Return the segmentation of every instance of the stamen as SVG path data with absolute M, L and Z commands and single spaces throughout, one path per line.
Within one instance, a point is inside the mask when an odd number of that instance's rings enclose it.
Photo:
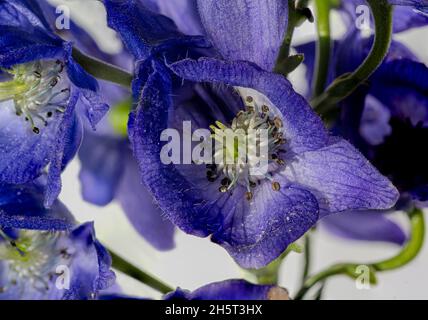
M 69 88 L 55 89 L 60 83 L 64 65 L 60 60 L 55 61 L 42 61 L 18 65 L 9 70 L 4 70 L 14 77 L 12 81 L 0 83 L 0 101 L 13 100 L 17 116 L 24 116 L 25 121 L 29 121 L 33 133 L 38 134 L 41 132 L 39 122 L 44 126 L 48 125 L 48 118 L 52 118 L 55 112 L 64 112 L 66 106 L 69 98 Z M 3 89 L 5 89 L 5 94 L 3 94 Z
M 63 232 L 53 232 L 27 231 L 21 230 L 18 239 L 0 243 L 0 256 L 2 261 L 8 265 L 10 279 L 8 283 L 0 288 L 0 293 L 6 292 L 12 287 L 17 285 L 20 281 L 32 286 L 36 290 L 42 292 L 50 290 L 49 285 L 53 278 L 53 271 L 57 265 L 70 263 L 64 260 L 72 258 L 65 247 L 59 252 L 56 247 L 58 241 L 62 236 Z
M 272 189 L 275 191 L 280 191 L 280 184 L 277 182 L 273 182 L 272 185 Z
M 232 139 L 245 135 L 245 146 L 238 138 L 234 143 L 215 150 L 214 155 L 214 160 L 223 159 L 223 162 L 216 165 L 207 165 L 206 170 L 207 180 L 214 183 L 219 177 L 223 176 L 219 184 L 218 190 L 222 193 L 226 193 L 238 185 L 240 185 L 246 189 L 245 198 L 250 202 L 254 196 L 253 190 L 263 180 L 269 180 L 274 191 L 278 191 L 282 188 L 279 183 L 273 180 L 272 171 L 277 170 L 278 166 L 269 166 L 270 163 L 275 163 L 280 166 L 285 165 L 285 161 L 278 155 L 286 151 L 281 148 L 286 142 L 282 129 L 283 124 L 280 118 L 271 114 L 270 112 L 275 109 L 264 104 L 260 107 L 252 96 L 246 96 L 245 101 L 247 104 L 244 110 L 239 111 L 229 126 L 217 121 L 210 127 L 213 133 L 212 138 L 224 145 L 224 139 L 228 140 L 228 134 L 232 133 L 237 135 Z M 263 157 L 268 162 L 267 173 L 263 173 L 255 174 L 256 170 L 252 170 L 254 166 L 258 165 Z M 269 153 L 264 155 L 249 153 L 250 150 L 257 153 L 261 147 L 267 147 Z M 247 139 L 250 131 L 252 134 L 256 133 L 256 141 Z M 267 142 L 261 139 L 263 130 L 267 131 Z M 233 159 L 232 163 L 227 163 L 224 160 L 227 156 Z M 250 140 L 254 145 L 246 145 Z M 245 150 L 245 155 L 241 153 Z

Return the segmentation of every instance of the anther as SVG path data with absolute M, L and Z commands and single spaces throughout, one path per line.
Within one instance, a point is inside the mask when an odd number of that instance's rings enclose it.
M 227 186 L 221 186 L 219 189 L 220 192 L 222 193 L 226 193 L 228 189 Z
M 267 105 L 263 105 L 262 107 L 262 111 L 265 113 L 268 113 L 269 111 L 269 107 Z
M 247 96 L 246 98 L 246 102 L 251 103 L 254 101 L 253 97 L 251 96 Z
M 245 196 L 248 201 L 251 201 L 253 198 L 253 193 L 251 192 L 246 192 Z
M 39 128 L 35 127 L 34 126 L 32 130 L 35 134 L 39 134 L 40 132 Z
M 55 87 L 58 83 L 58 79 L 56 78 L 55 78 L 51 80 L 50 85 L 51 87 Z
M 273 182 L 272 185 L 272 189 L 275 191 L 279 191 L 280 189 L 280 184 L 277 182 Z
M 274 124 L 276 128 L 282 128 L 283 124 L 281 119 L 279 117 L 275 117 L 274 120 Z

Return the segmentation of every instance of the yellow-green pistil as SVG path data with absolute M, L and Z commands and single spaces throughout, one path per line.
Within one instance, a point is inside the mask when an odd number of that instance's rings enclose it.
M 0 82 L 0 102 L 13 101 L 17 116 L 22 116 L 29 122 L 34 133 L 39 134 L 41 126 L 47 126 L 49 118 L 53 117 L 55 113 L 64 111 L 69 97 L 69 91 L 68 87 L 60 89 L 58 87 L 61 81 L 61 75 L 65 65 L 60 61 L 39 61 L 35 62 L 17 65 L 9 69 L 1 70 L 9 75 L 10 80 L 2 82 Z
M 254 157 L 266 156 L 269 164 L 276 163 L 276 167 L 284 165 L 285 163 L 281 156 L 286 151 L 282 148 L 286 141 L 283 135 L 282 126 L 282 122 L 278 117 L 272 116 L 269 106 L 265 105 L 259 106 L 251 96 L 245 97 L 246 109 L 239 112 L 233 120 L 231 125 L 228 126 L 218 121 L 210 127 L 213 132 L 213 138 L 221 143 L 222 148 L 215 150 L 214 159 L 221 159 L 220 163 L 210 164 L 207 165 L 207 179 L 211 182 L 216 181 L 218 177 L 223 176 L 219 188 L 219 192 L 226 193 L 236 186 L 240 185 L 246 188 L 246 200 L 251 201 L 253 197 L 253 190 L 261 180 L 267 179 L 271 181 L 273 191 L 280 191 L 280 184 L 273 180 L 271 172 L 267 172 L 261 176 L 252 172 L 253 167 L 258 164 L 258 159 Z M 260 155 L 259 151 L 262 144 L 267 145 L 267 155 Z M 267 132 L 267 141 L 262 141 L 262 131 Z M 224 144 L 224 140 L 233 139 L 233 144 Z M 249 134 L 254 134 L 255 140 L 248 139 Z M 233 134 L 233 138 L 228 136 Z

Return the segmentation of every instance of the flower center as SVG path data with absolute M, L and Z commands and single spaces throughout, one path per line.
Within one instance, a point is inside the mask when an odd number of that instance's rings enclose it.
M 48 291 L 50 288 L 50 283 L 55 275 L 56 269 L 55 267 L 61 263 L 62 259 L 69 259 L 66 249 L 57 250 L 57 241 L 61 238 L 62 232 L 21 231 L 19 239 L 15 240 L 11 239 L 0 230 L 0 246 L 0 260 L 7 265 L 9 282 L 6 286 L 0 287 L 0 293 L 5 292 L 11 287 L 16 285 L 21 281 L 31 284 L 37 291 Z
M 39 134 L 41 125 L 48 126 L 48 119 L 53 117 L 57 113 L 61 113 L 65 110 L 69 96 L 69 87 L 59 88 L 61 83 L 61 77 L 64 67 L 63 63 L 58 60 L 56 61 L 40 61 L 17 65 L 10 69 L 4 71 L 12 78 L 10 81 L 0 82 L 0 102 L 4 101 L 13 100 L 17 116 L 23 116 L 25 120 L 31 124 L 32 130 L 35 134 Z
M 287 143 L 282 129 L 283 125 L 281 119 L 273 114 L 270 107 L 267 104 L 259 105 L 251 95 L 245 98 L 246 109 L 239 112 L 233 120 L 229 127 L 218 121 L 210 127 L 213 132 L 213 138 L 220 144 L 220 148 L 216 142 L 216 148 L 214 154 L 214 164 L 207 165 L 207 178 L 210 182 L 214 182 L 220 177 L 222 177 L 221 184 L 219 188 L 220 192 L 225 193 L 240 185 L 246 188 L 246 198 L 249 202 L 253 197 L 253 189 L 265 179 L 270 180 L 274 191 L 280 191 L 280 184 L 273 179 L 272 172 L 285 163 L 281 156 L 285 154 L 284 145 Z

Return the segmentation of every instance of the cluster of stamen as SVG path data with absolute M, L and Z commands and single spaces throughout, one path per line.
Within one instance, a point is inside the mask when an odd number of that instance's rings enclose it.
M 57 113 L 61 113 L 65 110 L 69 96 L 69 87 L 59 88 L 61 83 L 61 75 L 64 69 L 64 64 L 58 60 L 56 61 L 40 61 L 19 65 L 7 70 L 3 70 L 12 77 L 12 81 L 0 82 L 0 102 L 3 101 L 13 100 L 17 116 L 23 116 L 25 120 L 30 123 L 33 133 L 40 134 L 40 125 L 44 126 L 48 126 L 48 119 L 53 117 Z
M 268 105 L 258 105 L 252 96 L 246 96 L 245 101 L 246 109 L 239 112 L 233 120 L 230 126 L 227 126 L 218 121 L 210 127 L 213 132 L 213 137 L 217 140 L 225 138 L 227 129 L 234 133 L 239 132 L 246 134 L 250 132 L 256 133 L 255 143 L 245 145 L 246 151 L 243 160 L 238 154 L 239 146 L 235 144 L 233 150 L 229 150 L 225 147 L 214 152 L 214 159 L 222 158 L 225 153 L 231 154 L 234 159 L 233 163 L 222 161 L 206 165 L 207 170 L 206 173 L 208 181 L 214 182 L 221 178 L 219 192 L 224 193 L 228 192 L 238 185 L 243 186 L 246 190 L 245 196 L 248 201 L 253 200 L 253 189 L 265 179 L 270 180 L 273 191 L 279 191 L 281 187 L 279 183 L 273 179 L 272 171 L 279 167 L 285 165 L 282 155 L 286 152 L 283 148 L 286 142 L 283 132 L 283 124 L 280 118 L 273 115 Z M 254 168 L 255 162 L 251 155 L 255 155 L 260 149 L 261 145 L 267 143 L 267 159 L 269 170 L 261 175 L 252 173 Z M 267 141 L 262 141 L 260 137 L 263 130 L 267 130 Z
M 3 263 L 7 263 L 9 270 L 9 282 L 4 286 L 0 286 L 0 293 L 3 293 L 15 286 L 20 282 L 24 282 L 31 285 L 35 289 L 41 292 L 50 290 L 50 285 L 56 273 L 56 266 L 60 263 L 65 263 L 70 257 L 66 249 L 59 249 L 56 247 L 58 239 L 62 236 L 60 232 L 21 231 L 19 239 L 15 240 L 10 238 L 1 231 L 0 236 L 3 240 L 0 246 L 0 257 Z

